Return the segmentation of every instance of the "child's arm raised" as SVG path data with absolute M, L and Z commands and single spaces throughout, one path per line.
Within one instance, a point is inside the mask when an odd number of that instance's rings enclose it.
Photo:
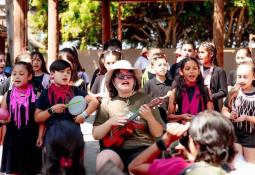
M 139 175 L 145 174 L 149 174 L 150 170 L 149 170 L 152 163 L 159 156 L 162 151 L 162 149 L 168 148 L 171 144 L 172 143 L 181 137 L 188 129 L 190 125 L 190 123 L 188 122 L 184 125 L 177 123 L 171 123 L 168 128 L 167 126 L 167 131 L 157 142 L 153 144 L 141 153 L 130 163 L 128 167 L 130 172 L 134 174 L 141 174 Z

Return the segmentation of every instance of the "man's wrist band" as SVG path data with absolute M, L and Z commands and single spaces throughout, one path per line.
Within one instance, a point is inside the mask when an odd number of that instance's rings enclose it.
M 84 119 L 87 119 L 89 116 L 86 111 L 83 111 L 81 114 Z
M 161 138 L 157 140 L 156 143 L 157 147 L 161 150 L 163 151 L 167 150 L 167 147 L 162 139 Z

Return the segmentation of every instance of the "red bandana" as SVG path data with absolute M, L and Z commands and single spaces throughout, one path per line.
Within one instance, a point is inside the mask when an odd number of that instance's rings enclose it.
M 58 100 L 61 99 L 61 102 L 65 104 L 65 103 L 69 103 L 68 102 L 73 96 L 73 94 L 70 86 L 69 85 L 59 86 L 54 85 L 56 84 L 51 84 L 49 88 L 48 89 L 48 97 L 51 105 L 52 104 L 57 104 Z M 52 101 L 52 94 L 53 96 L 54 101 Z

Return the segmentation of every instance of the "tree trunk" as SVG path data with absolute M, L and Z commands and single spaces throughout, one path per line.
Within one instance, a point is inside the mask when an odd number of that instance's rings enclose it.
M 122 40 L 122 5 L 123 4 L 119 3 L 118 8 L 118 38 L 121 42 Z
M 175 1 L 173 4 L 173 11 L 175 15 L 173 17 L 172 24 L 173 28 L 172 33 L 172 39 L 171 44 L 173 47 L 177 47 L 176 46 L 177 40 L 176 42 L 177 34 L 176 36 L 177 27 L 176 23 L 177 17 L 177 6 L 176 8 L 177 4 Z
M 237 42 L 237 47 L 240 47 L 241 43 L 242 35 L 243 33 L 242 32 L 244 21 L 244 8 L 241 8 L 240 13 L 238 20 L 237 26 L 236 28 L 236 32 L 235 34 L 237 39 L 236 44 Z
M 220 0 L 214 0 L 214 15 L 213 20 L 214 18 L 213 25 L 213 37 L 214 41 L 217 51 L 217 61 L 219 66 L 223 66 L 224 64 L 223 58 L 224 58 L 223 52 L 224 46 L 224 1 Z
M 229 41 L 231 34 L 233 25 L 234 17 L 235 14 L 238 9 L 239 8 L 234 8 L 234 9 L 230 11 L 229 23 L 228 30 L 226 33 L 225 37 L 224 41 L 225 39 L 225 46 L 228 46 L 229 45 Z M 232 43 L 231 41 L 230 43 Z M 231 40 L 232 42 L 232 39 Z
M 20 54 L 25 51 L 26 51 L 27 45 L 27 4 L 28 6 L 27 1 L 19 0 L 13 0 L 15 1 L 8 0 L 7 2 L 6 0 L 7 8 L 7 14 L 8 28 L 7 26 L 8 32 L 8 41 L 9 51 L 11 59 L 12 64 L 14 63 L 14 59 Z
M 168 24 L 166 28 L 164 28 L 160 22 L 157 23 L 158 27 L 164 34 L 162 37 L 163 47 L 166 48 L 170 39 L 170 34 L 172 25 L 171 24 L 171 20 L 166 21 L 168 22 Z
M 110 39 L 111 35 L 111 25 L 110 8 L 110 0 L 105 0 L 103 1 L 102 2 L 102 42 L 103 44 Z
M 59 28 L 58 11 L 58 0 L 48 0 L 48 68 L 52 62 L 58 57 L 59 45 Z

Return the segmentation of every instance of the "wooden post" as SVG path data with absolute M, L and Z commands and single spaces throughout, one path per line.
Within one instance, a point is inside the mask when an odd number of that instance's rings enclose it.
M 110 0 L 103 0 L 102 3 L 102 43 L 104 43 L 110 39 L 111 35 L 111 26 L 110 9 Z
M 213 39 L 216 46 L 217 52 L 217 61 L 220 67 L 224 65 L 224 51 L 223 53 L 224 47 L 224 1 L 220 0 L 214 0 L 214 5 L 213 28 Z
M 47 59 L 48 67 L 49 67 L 52 62 L 57 59 L 59 48 L 59 28 L 58 11 L 58 0 L 48 0 L 48 61 Z
M 1 40 L 0 45 L 0 51 L 5 54 L 5 43 L 6 37 L 2 36 L 0 36 L 0 42 Z
M 8 51 L 10 55 L 11 61 L 12 65 L 16 56 L 23 52 L 25 52 L 27 48 L 27 9 L 28 3 L 27 1 L 19 0 L 6 0 L 7 15 L 6 16 L 7 23 L 8 43 Z
M 120 1 L 118 7 L 118 38 L 121 42 L 122 38 L 122 8 L 121 10 L 122 5 Z

